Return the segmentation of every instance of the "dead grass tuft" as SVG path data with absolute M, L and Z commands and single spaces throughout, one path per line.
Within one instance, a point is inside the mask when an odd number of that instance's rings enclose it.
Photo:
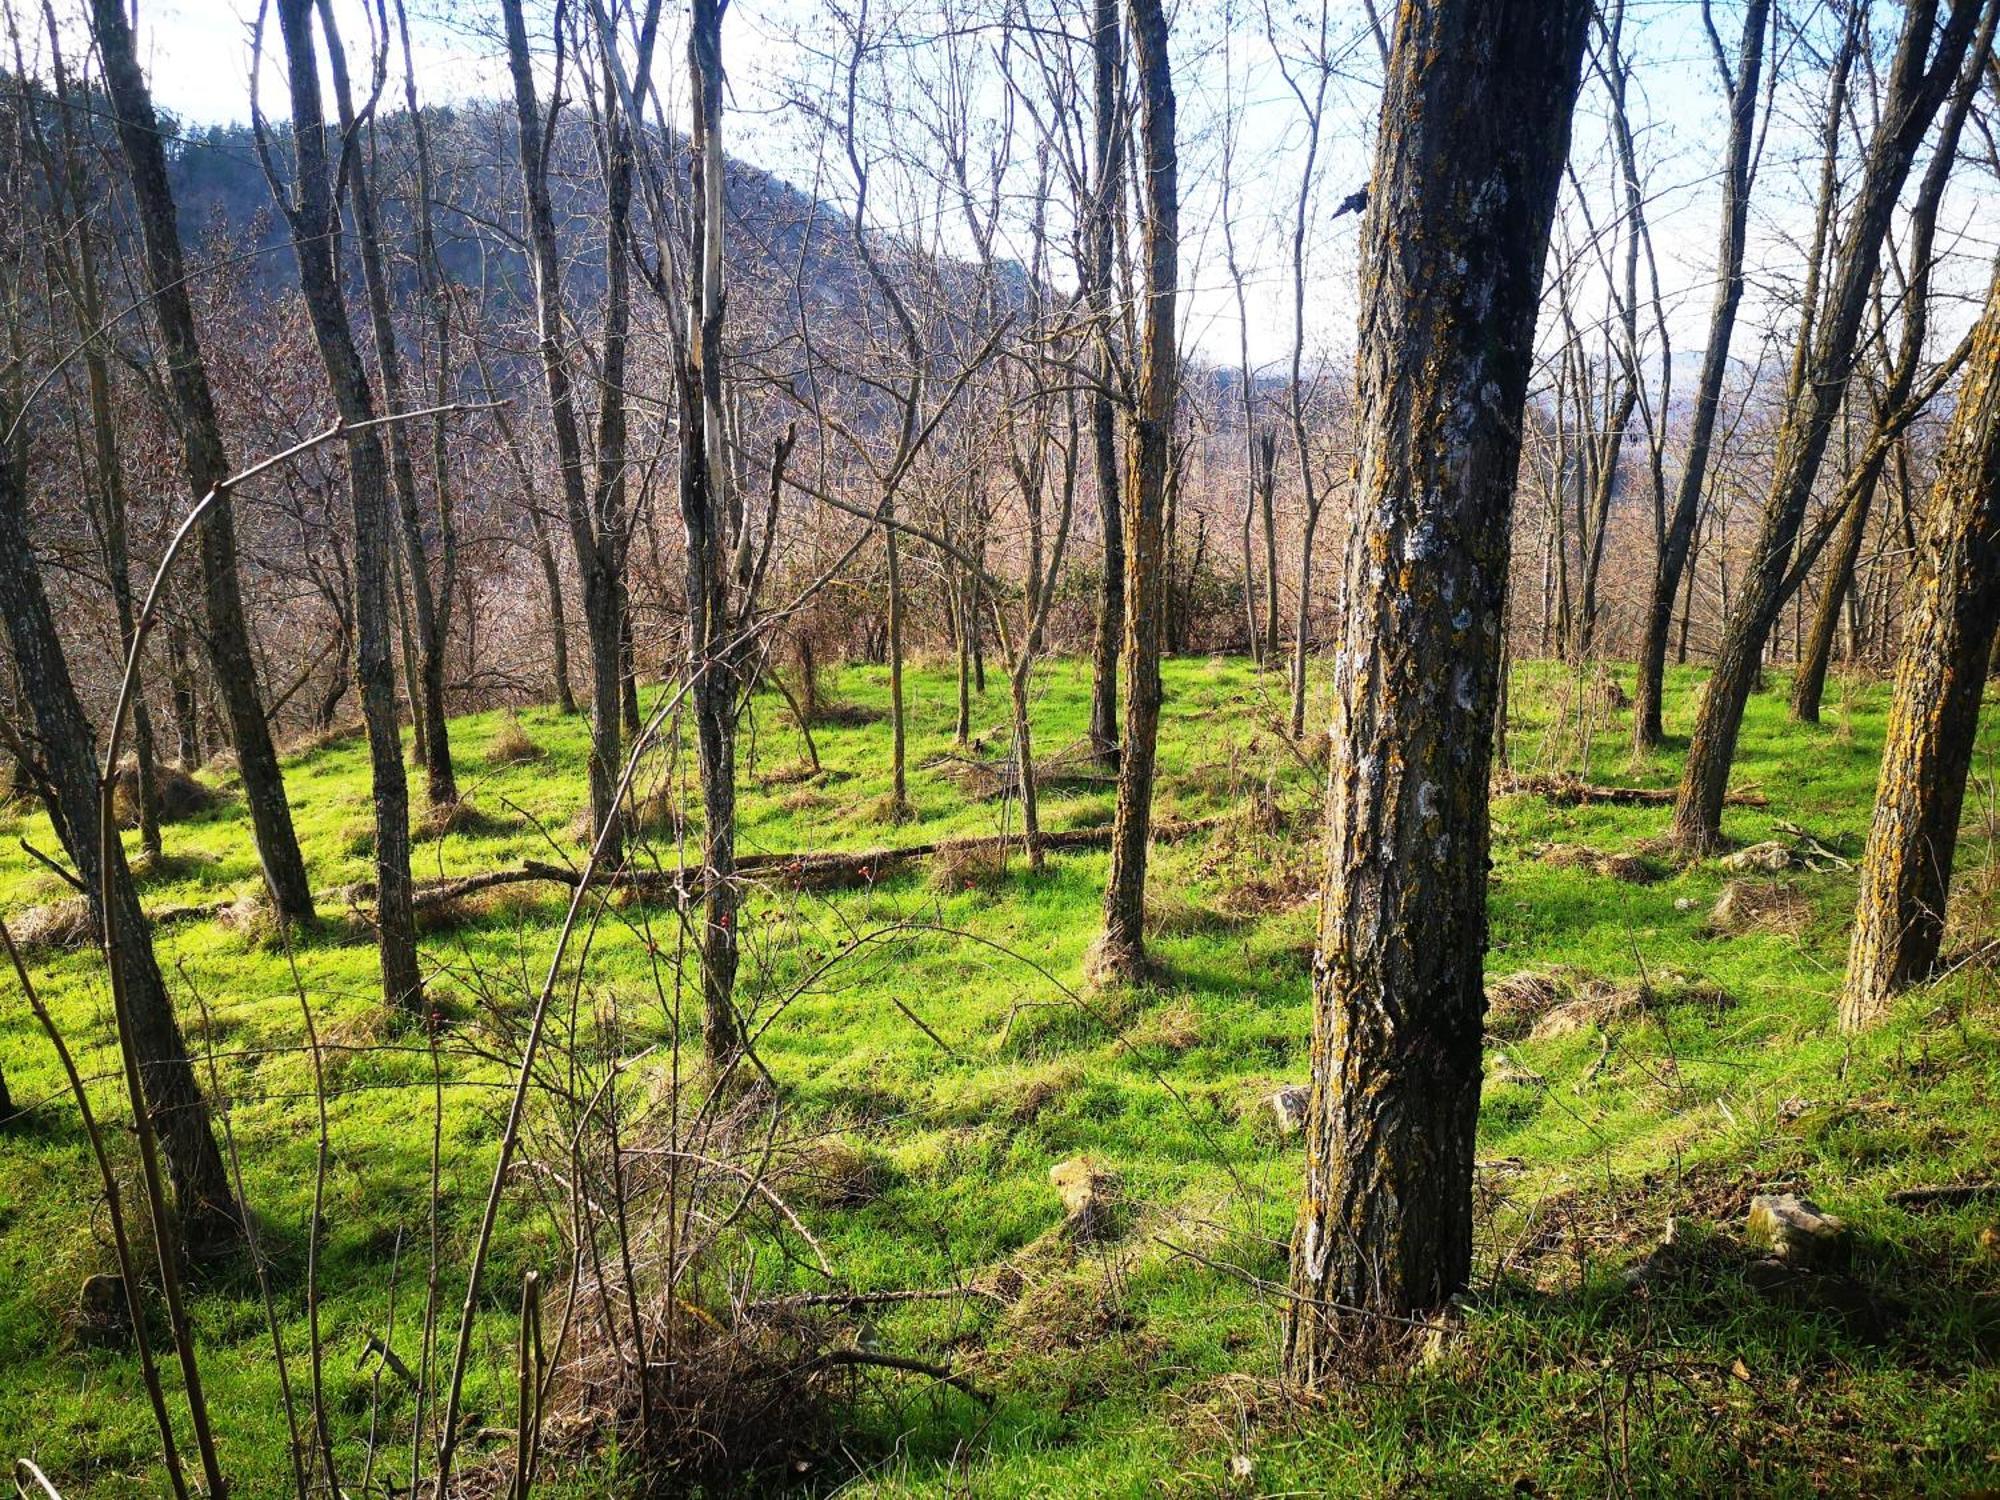
M 154 779 L 160 822 L 166 823 L 183 821 L 213 808 L 221 799 L 215 791 L 185 771 L 161 763 L 155 768 Z M 129 830 L 139 826 L 139 778 L 136 758 L 127 757 L 120 765 L 114 778 L 113 791 L 114 816 L 119 828 Z
M 1804 893 L 1793 887 L 1775 882 L 1739 880 L 1725 886 L 1709 917 L 1708 926 L 1715 933 L 1732 936 L 1760 933 L 1797 936 L 1810 924 L 1813 913 L 1811 902 Z
M 485 757 L 488 764 L 495 766 L 512 766 L 540 760 L 546 756 L 545 750 L 529 736 L 516 715 L 509 713 L 503 716 L 486 750 Z
M 89 902 L 84 896 L 70 898 L 28 908 L 8 923 L 16 944 L 23 953 L 48 952 L 78 949 L 87 946 L 95 940 L 95 926 Z

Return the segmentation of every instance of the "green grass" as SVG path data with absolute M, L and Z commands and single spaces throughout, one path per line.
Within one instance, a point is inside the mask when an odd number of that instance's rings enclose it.
M 1726 877 L 1709 862 L 1636 886 L 1541 859 L 1550 841 L 1625 851 L 1665 830 L 1666 807 L 1496 802 L 1490 976 L 1563 965 L 1619 982 L 1699 979 L 1728 997 L 1503 1045 L 1512 1080 L 1488 1082 L 1481 1132 L 1480 1264 L 1461 1332 L 1415 1372 L 1298 1401 L 1277 1383 L 1284 1249 L 1298 1188 L 1299 1150 L 1263 1128 L 1262 1098 L 1305 1073 L 1319 779 L 1276 735 L 1284 687 L 1235 660 L 1169 662 L 1159 814 L 1193 818 L 1235 810 L 1268 782 L 1290 819 L 1280 835 L 1236 825 L 1154 851 L 1156 986 L 1079 1005 L 1069 997 L 1097 928 L 1105 856 L 1054 856 L 1046 871 L 940 890 L 920 871 L 835 896 L 761 895 L 746 915 L 743 993 L 795 1135 L 838 1132 L 877 1168 L 869 1202 L 804 1209 L 843 1286 L 939 1287 L 1019 1260 L 1030 1284 L 1017 1304 L 916 1304 L 867 1319 L 879 1347 L 954 1361 L 997 1400 L 991 1412 L 920 1381 L 889 1378 L 854 1413 L 850 1461 L 831 1455 L 805 1479 L 866 1494 L 1432 1493 L 1892 1492 L 2000 1485 L 2000 1271 L 1976 1241 L 1994 1206 L 1911 1214 L 1886 1200 L 1898 1186 L 2000 1174 L 1994 984 L 1976 967 L 1910 996 L 1880 1030 L 1849 1045 L 1833 1022 L 1854 875 L 1799 873 L 1814 919 L 1801 935 L 1707 936 L 1704 921 Z M 161 1494 L 154 1435 L 132 1359 L 74 1336 L 76 1286 L 111 1263 L 99 1192 L 50 1051 L 10 984 L 0 1008 L 0 1061 L 25 1116 L 0 1135 L 0 1457 L 34 1456 L 67 1496 Z M 398 1344 L 406 1355 L 421 1296 L 433 1087 L 429 1050 L 380 1018 L 372 947 L 330 928 L 298 949 L 304 987 L 329 1053 L 331 1151 L 320 1311 L 343 1478 L 359 1478 L 370 1405 L 360 1346 L 386 1323 L 399 1233 Z M 206 920 L 163 926 L 157 944 L 195 1046 L 213 1055 L 275 1273 L 288 1346 L 305 1348 L 304 1261 L 316 1133 L 300 1006 L 282 952 Z M 878 823 L 889 787 L 886 719 L 816 730 L 827 774 L 800 780 L 802 747 L 780 704 L 760 697 L 744 753 L 743 850 L 854 849 L 1000 830 L 1008 814 L 928 763 L 949 747 L 952 687 L 943 673 L 911 673 L 911 822 Z M 1726 833 L 1747 843 L 1789 818 L 1854 857 L 1867 823 L 1887 690 L 1837 688 L 1823 729 L 1788 725 L 1778 679 L 1752 702 L 1734 780 L 1771 804 L 1728 811 Z M 485 762 L 499 714 L 454 721 L 461 786 L 488 818 L 475 832 L 418 845 L 419 878 L 578 853 L 568 831 L 585 793 L 582 723 L 533 709 L 519 717 L 545 758 L 502 768 Z M 193 1301 L 225 1463 L 242 1496 L 288 1487 L 276 1377 L 252 1277 L 234 1265 L 205 1272 Z M 1757 1184 L 1795 1185 L 1855 1225 L 1858 1279 L 1900 1307 L 1856 1317 L 1766 1301 L 1725 1239 Z M 548 960 L 561 901 L 536 892 L 427 937 L 433 996 L 459 1018 L 452 1037 L 497 1051 Z M 1516 668 L 1509 750 L 1516 765 L 1671 786 L 1680 746 L 1634 764 L 1628 712 L 1595 705 L 1560 668 Z M 454 1306 L 498 1134 L 505 1069 L 447 1046 L 443 1128 L 444 1297 Z M 287 787 L 317 889 L 368 879 L 366 751 L 353 739 L 287 758 Z M 511 1195 L 490 1275 L 468 1403 L 490 1427 L 511 1425 L 512 1303 L 526 1268 L 562 1280 L 561 1240 L 520 1190 Z M 154 910 L 254 893 L 258 876 L 237 800 L 167 832 L 170 861 L 144 887 Z M 645 940 L 664 914 L 625 910 L 597 927 L 585 982 L 626 1016 L 632 1050 L 671 1039 Z M 120 1118 L 106 989 L 90 954 L 42 957 L 34 969 L 108 1120 Z M 1114 1245 L 1065 1255 L 1037 1241 L 1061 1219 L 1047 1168 L 1082 1153 L 1118 1170 L 1133 1212 Z M 1950 943 L 1991 929 L 1995 734 L 1987 735 L 1969 808 Z M 1034 710 L 1042 754 L 1079 739 L 1088 713 L 1085 670 L 1063 662 L 1041 675 Z M 60 884 L 16 852 L 14 838 L 56 847 L 39 814 L 1 829 L 0 911 L 60 898 Z M 1658 1239 L 1671 1213 L 1688 1224 L 1688 1265 L 1631 1291 L 1619 1273 Z M 1109 818 L 1108 790 L 1052 789 L 1044 827 L 1093 826 Z M 565 1455 L 550 1493 L 615 1490 L 615 1454 Z M 801 990 L 811 959 L 846 930 L 883 934 Z M 885 674 L 850 670 L 838 696 L 866 711 L 886 708 Z M 994 754 L 1006 748 L 1005 702 L 997 684 L 973 721 Z M 756 1273 L 767 1290 L 811 1290 L 819 1281 L 771 1256 Z M 1697 674 L 1672 674 L 1668 728 L 1684 730 Z M 648 786 L 686 782 L 686 754 L 657 756 Z M 405 1453 L 408 1409 L 392 1399 L 382 1430 Z

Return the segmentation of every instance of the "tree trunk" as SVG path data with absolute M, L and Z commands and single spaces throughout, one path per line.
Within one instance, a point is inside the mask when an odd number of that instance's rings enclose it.
M 354 531 L 355 662 L 370 752 L 375 828 L 377 934 L 384 998 L 390 1006 L 420 1017 L 424 1004 L 412 904 L 408 791 L 401 750 L 391 645 L 389 570 L 394 566 L 387 467 L 379 427 L 355 427 L 347 433 L 348 484 Z M 343 422 L 351 425 L 373 421 L 377 414 L 373 394 L 353 335 L 333 255 L 334 212 L 312 20 L 313 0 L 279 0 L 278 12 L 290 83 L 296 168 L 293 203 L 286 208 L 294 230 L 302 292 L 330 390 Z
M 1748 0 L 1734 80 L 1730 88 L 1730 133 L 1725 151 L 1720 239 L 1716 256 L 1717 286 L 1700 375 L 1696 385 L 1688 446 L 1674 506 L 1660 543 L 1642 628 L 1634 706 L 1635 747 L 1644 750 L 1659 746 L 1663 736 L 1661 708 L 1665 660 L 1675 594 L 1689 559 L 1727 367 L 1734 326 L 1744 287 L 1743 267 L 1757 102 L 1770 0 Z
M 180 769 L 191 772 L 201 764 L 197 694 L 184 628 L 173 622 L 166 629 L 169 661 L 170 704 L 176 739 L 176 762 Z
M 1842 1027 L 1852 1032 L 1878 1019 L 1897 990 L 1930 972 L 1943 936 L 1954 854 L 1987 670 L 2000 616 L 2000 264 L 1996 269 L 1939 465 L 1921 571 L 1914 589 L 1889 717 L 1874 814 L 1862 869 L 1841 1012 Z
M 528 509 L 535 551 L 543 576 L 548 614 L 548 625 L 551 653 L 551 677 L 558 705 L 563 714 L 576 714 L 577 707 L 570 680 L 568 653 L 568 628 L 565 616 L 560 565 L 540 511 L 530 498 Z
M 543 124 L 536 91 L 521 0 L 501 0 L 516 113 L 517 138 L 535 283 L 542 367 L 550 405 L 565 512 L 577 559 L 592 658 L 592 749 L 588 768 L 593 836 L 603 864 L 613 868 L 622 860 L 622 833 L 616 799 L 620 754 L 619 634 L 615 590 L 605 567 L 585 476 L 583 446 L 567 352 L 560 255 L 543 146 Z M 624 274 L 624 251 L 617 235 L 607 235 L 607 258 Z M 609 385 L 610 332 L 607 325 L 607 404 L 616 405 L 623 397 Z M 629 152 L 626 179 L 629 194 Z
M 1848 229 L 1838 253 L 1826 299 L 1808 298 L 1772 478 L 1752 555 L 1727 620 L 1715 667 L 1701 702 L 1678 792 L 1671 834 L 1678 847 L 1692 854 L 1712 850 L 1720 843 L 1722 809 L 1744 710 L 1773 627 L 1782 609 L 1793 552 L 1832 428 L 1851 374 L 1860 321 L 1879 261 L 1882 242 L 1916 153 L 1959 68 L 1986 0 L 1953 0 L 1941 35 L 1935 24 L 1939 0 L 1919 0 L 1909 6 L 1903 35 L 1889 73 L 1887 96 L 1853 195 Z
M 149 296 L 159 331 L 179 428 L 184 476 L 196 500 L 212 492 L 230 473 L 208 376 L 196 333 L 174 201 L 168 181 L 161 129 L 135 55 L 132 33 L 118 0 L 92 0 L 93 30 L 104 60 L 105 85 L 113 103 L 145 250 Z M 240 592 L 232 504 L 225 493 L 212 504 L 201 527 L 199 551 L 206 615 L 205 643 L 224 708 L 260 863 L 280 920 L 310 921 L 314 913 L 310 884 L 298 844 L 270 730 L 261 705 Z
M 108 885 L 118 940 L 108 960 L 119 965 L 135 1057 L 173 1187 L 181 1236 L 190 1248 L 205 1253 L 233 1244 L 239 1235 L 232 1192 L 180 1028 L 155 958 L 150 933 L 117 837 L 101 841 L 98 771 L 93 759 L 94 735 L 76 695 L 29 535 L 21 465 L 9 454 L 0 456 L 0 612 L 39 739 L 43 773 L 55 796 L 59 835 L 87 889 L 97 932 L 104 931 L 100 892 Z M 11 425 L 12 413 L 0 409 L 0 430 Z M 105 872 L 99 855 L 107 847 L 112 864 Z
M 684 522 L 690 677 L 704 805 L 703 860 L 707 873 L 701 945 L 705 1053 L 718 1064 L 733 1058 L 743 1046 L 742 1026 L 732 1001 L 739 959 L 738 923 L 741 895 L 735 880 L 736 784 L 736 709 L 745 646 L 733 640 L 727 569 L 729 500 L 723 489 L 731 474 L 724 448 L 721 359 L 724 310 L 724 195 L 726 163 L 722 135 L 722 66 L 719 0 L 694 0 L 688 50 L 693 119 L 689 139 L 691 232 L 689 318 L 692 325 L 679 385 L 682 433 L 679 496 Z
M 1265 595 L 1263 656 L 1267 663 L 1276 663 L 1280 649 L 1280 605 L 1275 510 L 1275 433 L 1265 432 L 1258 447 L 1261 463 L 1258 488 L 1265 570 Z
M 1144 935 L 1145 884 L 1162 694 L 1159 661 L 1170 598 L 1164 528 L 1178 378 L 1177 326 L 1179 196 L 1175 98 L 1168 54 L 1168 23 L 1161 0 L 1130 0 L 1131 44 L 1141 95 L 1139 126 L 1142 154 L 1144 300 L 1140 319 L 1136 399 L 1129 410 L 1124 514 L 1126 555 L 1124 667 L 1126 707 L 1102 933 L 1092 957 L 1093 974 L 1104 983 L 1126 983 L 1142 977 L 1146 962 Z
M 1124 67 L 1118 0 L 1094 0 L 1093 25 L 1094 132 L 1096 174 L 1089 220 L 1089 293 L 1098 341 L 1090 403 L 1092 448 L 1103 550 L 1102 570 L 1093 637 L 1090 743 L 1098 760 L 1116 764 L 1119 752 L 1117 685 L 1124 620 L 1125 555 L 1113 386 L 1118 374 L 1113 342 L 1114 218 L 1122 206 L 1124 141 L 1121 99 Z
M 444 689 L 444 643 L 432 580 L 408 431 L 398 422 L 387 429 L 390 474 L 400 523 L 407 599 L 414 622 L 404 641 L 413 636 L 418 650 L 408 669 L 415 687 L 411 703 L 418 757 L 426 772 L 428 799 L 433 807 L 451 805 L 458 795 L 450 753 Z M 365 295 L 386 411 L 408 410 L 402 358 L 391 312 L 388 278 L 377 220 L 373 145 L 355 150 L 344 176 L 352 209 Z M 350 140 L 356 135 L 356 120 L 347 73 L 345 49 L 334 21 L 331 0 L 316 0 L 327 49 L 341 131 Z
M 1794 685 L 1790 705 L 1791 717 L 1798 722 L 1818 724 L 1828 668 L 1866 531 L 1875 479 L 1872 474 L 1850 497 L 1827 569 Z
M 1356 524 L 1347 553 L 1327 803 L 1328 855 L 1318 950 L 1304 1201 L 1294 1236 L 1286 1356 L 1292 1375 L 1311 1385 L 1331 1377 L 1347 1336 L 1346 1310 L 1401 1316 L 1433 1310 L 1468 1283 L 1472 1256 L 1474 1135 L 1479 1101 L 1489 831 L 1488 786 L 1504 629 L 1511 513 L 1541 274 L 1579 79 L 1590 0 L 1442 0 L 1402 8 L 1385 96 L 1363 239 L 1357 402 Z

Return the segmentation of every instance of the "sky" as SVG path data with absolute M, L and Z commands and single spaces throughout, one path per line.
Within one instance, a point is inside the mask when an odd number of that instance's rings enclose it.
M 1183 191 L 1183 284 L 1186 343 L 1212 363 L 1235 366 L 1246 341 L 1253 369 L 1277 374 L 1289 359 L 1291 342 L 1290 227 L 1300 172 L 1304 122 L 1266 35 L 1266 0 L 1179 0 L 1172 38 L 1180 112 Z M 1727 124 L 1698 0 L 1627 0 L 1626 46 L 1634 60 L 1631 106 L 1678 385 L 1691 383 L 1710 305 L 1719 196 L 1715 177 Z M 838 30 L 820 0 L 734 0 L 725 19 L 724 56 L 730 82 L 726 144 L 733 155 L 839 200 L 841 176 L 795 99 L 826 82 L 825 54 Z M 1379 61 L 1358 0 L 1330 0 L 1329 29 L 1339 68 L 1330 83 L 1310 221 L 1306 356 L 1341 363 L 1352 357 L 1357 216 L 1332 217 L 1333 206 L 1365 181 L 1379 101 Z M 1802 66 L 1784 69 L 1756 190 L 1740 358 L 1755 359 L 1759 338 L 1786 330 L 1785 296 L 1794 278 L 1816 164 L 1816 79 Z M 137 0 L 142 52 L 159 104 L 194 125 L 247 119 L 255 0 Z M 420 96 L 430 104 L 496 96 L 506 88 L 496 6 L 483 0 L 409 0 Z M 1580 203 L 1603 235 L 1621 225 L 1602 87 L 1587 76 L 1573 134 L 1572 165 L 1581 199 L 1569 192 L 1558 237 L 1576 254 L 1591 254 Z M 2000 228 L 1988 171 L 1968 163 L 1940 237 L 1951 263 L 1940 284 L 1961 298 L 1982 289 Z M 918 26 L 945 26 L 968 0 L 872 0 Z M 1798 19 L 1780 45 L 1801 49 L 1826 30 L 1826 0 L 1799 0 L 1779 8 Z M 1221 186 L 1225 156 L 1231 165 L 1229 205 L 1247 316 L 1240 317 L 1224 248 Z M 680 98 L 678 38 L 662 38 L 658 78 L 669 109 Z M 986 84 L 973 92 L 975 110 L 996 111 L 1002 98 L 990 41 L 975 39 L 970 50 L 985 48 Z M 880 101 L 895 133 L 919 95 L 891 77 Z M 369 33 L 361 0 L 334 0 L 351 48 Z M 273 19 L 262 91 L 267 102 L 284 98 Z M 1740 25 L 1740 0 L 1715 0 L 1716 25 L 1732 48 Z M 1971 315 L 1946 309 L 1936 337 L 1954 339 Z M 1271 3 L 1280 18 L 1317 14 L 1310 0 Z M 1586 315 L 1603 316 L 1601 284 L 1579 294 Z M 907 206 L 923 201 L 916 187 L 881 198 Z M 1900 8 L 1880 5 L 1885 43 Z M 1018 217 L 1009 227 L 1017 244 L 1026 222 Z M 1016 151 L 1018 175 L 1032 153 Z

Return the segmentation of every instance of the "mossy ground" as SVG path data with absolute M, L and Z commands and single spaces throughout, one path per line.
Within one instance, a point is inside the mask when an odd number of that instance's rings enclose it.
M 1416 1371 L 1298 1400 L 1276 1380 L 1286 1246 L 1300 1153 L 1267 1130 L 1261 1100 L 1306 1066 L 1319 774 L 1278 737 L 1284 687 L 1237 660 L 1169 662 L 1159 813 L 1191 818 L 1239 810 L 1268 790 L 1288 817 L 1275 834 L 1244 821 L 1153 853 L 1155 985 L 1083 1002 L 1071 994 L 1098 923 L 1105 856 L 1055 855 L 1046 870 L 940 881 L 922 869 L 839 895 L 762 894 L 746 920 L 745 996 L 766 1025 L 758 1049 L 801 1131 L 836 1131 L 870 1161 L 870 1192 L 805 1210 L 845 1286 L 945 1286 L 1008 1262 L 1060 1220 L 1047 1168 L 1081 1153 L 1117 1170 L 1131 1209 L 1114 1244 L 1039 1261 L 1019 1303 L 915 1304 L 870 1319 L 880 1347 L 951 1357 L 998 1400 L 991 1411 L 917 1380 L 886 1380 L 855 1414 L 852 1446 L 802 1479 L 870 1494 L 1439 1493 L 1953 1492 L 2000 1483 L 2000 1266 L 1978 1242 L 2000 1205 L 1916 1213 L 1889 1204 L 1896 1187 L 2000 1175 L 2000 1005 L 1990 971 L 1973 964 L 1910 996 L 1880 1030 L 1850 1044 L 1834 1024 L 1853 874 L 1798 873 L 1814 915 L 1804 933 L 1709 937 L 1703 923 L 1726 877 L 1709 861 L 1636 885 L 1540 857 L 1551 841 L 1624 852 L 1665 831 L 1666 807 L 1495 802 L 1490 977 L 1563 965 L 1614 981 L 1726 996 L 1500 1044 L 1482 1110 L 1481 1261 L 1461 1334 Z M 110 1262 L 99 1192 L 51 1054 L 9 979 L 0 1009 L 0 1059 L 23 1115 L 0 1135 L 0 1458 L 35 1457 L 67 1496 L 161 1494 L 155 1437 L 132 1359 L 75 1336 L 77 1284 Z M 321 1268 L 328 1393 L 349 1483 L 360 1473 L 371 1397 L 355 1355 L 385 1323 L 400 1235 L 399 1329 L 413 1327 L 428 1210 L 432 1052 L 379 1015 L 372 947 L 333 928 L 298 945 L 303 988 L 329 1052 L 331 1156 Z M 317 1143 L 300 1005 L 283 953 L 255 935 L 185 920 L 157 935 L 191 1040 L 217 1069 L 294 1350 L 306 1346 L 302 1265 Z M 760 697 L 745 767 L 744 849 L 854 849 L 1000 830 L 1011 809 L 969 797 L 935 755 L 950 749 L 951 682 L 912 673 L 911 823 L 883 825 L 889 726 L 863 713 L 816 730 L 827 774 L 808 780 L 783 706 Z M 1887 693 L 1879 683 L 1836 688 L 1822 729 L 1787 724 L 1781 674 L 1753 700 L 1734 779 L 1771 802 L 1728 812 L 1725 831 L 1747 843 L 1786 818 L 1854 857 L 1865 832 Z M 543 709 L 518 714 L 542 758 L 489 766 L 498 713 L 453 723 L 461 785 L 486 819 L 417 850 L 420 878 L 565 854 L 584 785 L 584 725 Z M 276 1376 L 253 1280 L 231 1266 L 205 1273 L 193 1302 L 224 1459 L 242 1496 L 288 1488 Z M 1794 1185 L 1855 1225 L 1861 1311 L 1773 1303 L 1751 1289 L 1728 1239 L 1756 1185 Z M 1681 744 L 1634 763 L 1628 714 L 1561 668 L 1525 663 L 1514 671 L 1510 758 L 1639 785 L 1671 786 Z M 562 907 L 554 887 L 498 902 L 425 939 L 435 995 L 472 1035 L 539 979 Z M 448 1307 L 492 1164 L 505 1072 L 454 1046 L 444 1059 L 442 1206 Z M 369 878 L 366 752 L 349 739 L 287 758 L 287 788 L 318 889 Z M 487 1425 L 509 1425 L 514 1295 L 524 1268 L 560 1269 L 547 1221 L 516 1206 L 502 1222 L 469 1398 Z M 144 888 L 153 909 L 253 892 L 258 877 L 238 801 L 167 829 L 169 859 Z M 33 967 L 108 1120 L 121 1117 L 104 984 L 91 954 L 42 956 Z M 1999 734 L 1987 733 L 1969 803 L 1950 946 L 1991 932 L 2000 876 Z M 640 922 L 604 922 L 590 950 L 589 986 L 622 997 L 644 1042 L 668 1039 Z M 1085 669 L 1058 662 L 1041 675 L 1034 711 L 1043 754 L 1079 739 L 1088 713 Z M 38 814 L 1 828 L 0 911 L 63 895 L 13 844 L 55 845 Z M 1635 1292 L 1621 1277 L 1673 1214 L 1687 1224 L 1688 1255 Z M 807 951 L 837 922 L 883 935 L 801 992 Z M 1046 793 L 1045 828 L 1108 820 L 1110 792 L 1089 783 Z M 616 1455 L 602 1453 L 549 1476 L 551 1494 L 616 1489 Z M 837 693 L 864 711 L 886 707 L 885 674 L 850 670 Z M 1007 712 L 997 684 L 974 717 L 992 754 L 1005 753 Z M 1674 673 L 1666 719 L 1683 729 L 1699 674 Z M 764 1271 L 774 1291 L 817 1284 L 773 1260 Z M 691 758 L 661 756 L 654 783 L 683 784 Z M 392 1400 L 381 1420 L 399 1452 L 408 1411 Z M 678 830 L 664 817 L 652 845 L 669 862 Z

